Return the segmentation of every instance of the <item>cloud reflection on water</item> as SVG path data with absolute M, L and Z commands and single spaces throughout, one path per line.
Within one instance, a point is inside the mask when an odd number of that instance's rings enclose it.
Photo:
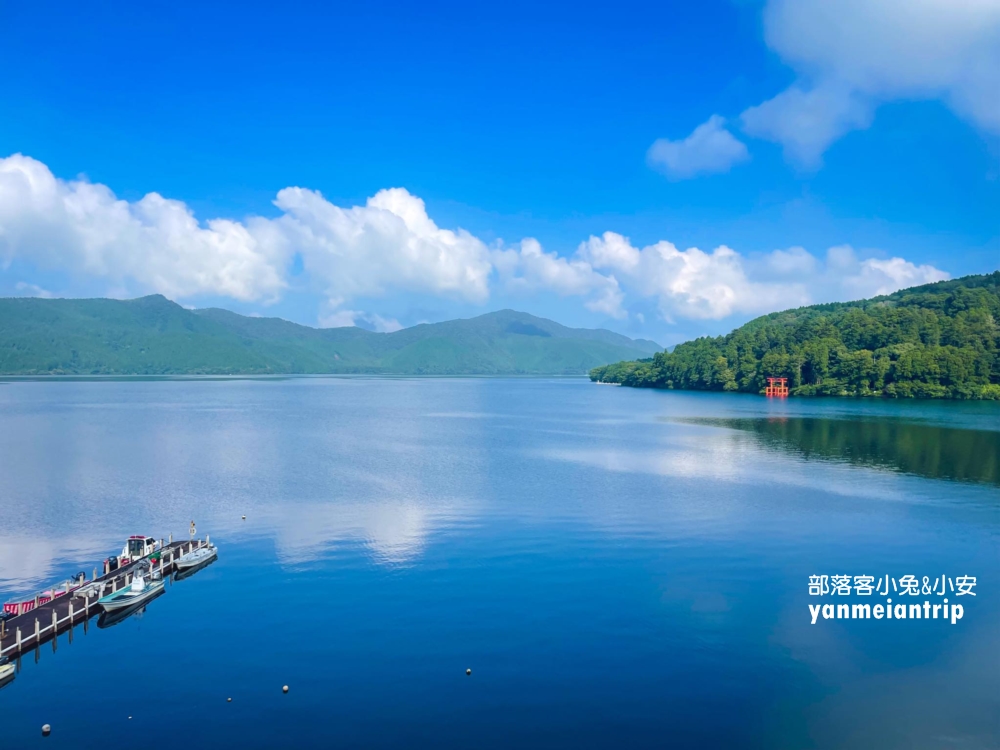
M 284 565 L 294 566 L 319 560 L 328 555 L 339 546 L 353 546 L 360 543 L 368 550 L 372 562 L 379 565 L 397 566 L 409 564 L 419 556 L 436 530 L 469 511 L 459 503 L 436 502 L 430 503 L 420 500 L 385 500 L 368 502 L 299 502 L 291 504 L 282 510 L 271 509 L 261 521 L 274 540 L 279 561 Z
M 900 490 L 888 474 L 874 470 L 860 474 L 845 467 L 829 465 L 820 470 L 804 461 L 762 449 L 758 444 L 735 435 L 713 430 L 712 433 L 674 436 L 657 447 L 635 448 L 545 448 L 538 453 L 545 458 L 589 465 L 612 472 L 643 473 L 687 479 L 704 479 L 731 483 L 781 485 L 818 489 L 837 494 L 891 499 L 900 497 Z
M 92 567 L 109 554 L 121 550 L 107 549 L 98 543 L 80 536 L 67 537 L 59 539 L 12 535 L 0 535 L 0 600 L 19 594 L 29 595 L 59 578 L 59 568 L 66 568 L 67 562 L 74 561 L 79 568 L 66 572 L 66 577 L 82 569 L 90 578 Z

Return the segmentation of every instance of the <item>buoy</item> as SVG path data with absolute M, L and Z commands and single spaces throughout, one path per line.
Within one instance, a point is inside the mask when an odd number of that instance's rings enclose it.
M 467 675 L 471 675 L 471 669 L 467 669 L 466 672 Z
M 48 724 L 44 724 L 41 731 L 43 736 L 47 736 L 50 734 L 51 730 L 51 726 Z
M 230 697 L 228 697 L 227 700 L 227 702 L 232 702 L 232 698 Z
M 283 693 L 288 693 L 289 689 L 288 685 L 284 685 L 282 689 Z
M 246 515 L 244 515 L 246 514 L 242 515 L 242 520 L 246 520 Z
M 129 721 L 130 719 L 131 721 L 132 717 L 130 714 L 128 717 Z

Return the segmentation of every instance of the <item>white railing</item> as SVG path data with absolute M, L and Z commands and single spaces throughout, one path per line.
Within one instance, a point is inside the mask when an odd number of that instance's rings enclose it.
M 90 618 L 89 606 L 91 597 L 84 597 L 83 610 L 74 611 L 72 597 L 69 598 L 68 614 L 60 619 L 56 607 L 52 609 L 52 623 L 43 627 L 36 613 L 34 631 L 23 637 L 20 627 L 15 628 L 15 643 L 4 648 L 0 647 L 0 656 L 10 653 L 20 653 L 31 644 L 37 647 L 43 635 L 55 634 L 62 625 L 80 620 L 80 612 L 83 613 L 83 621 Z M 161 575 L 174 564 L 177 558 L 184 553 L 185 545 L 188 553 L 208 544 L 208 537 L 204 540 L 193 540 L 181 544 L 178 548 L 169 550 L 170 560 L 165 563 L 161 549 L 160 568 Z M 112 594 L 119 589 L 115 584 L 120 579 L 116 576 L 103 582 L 100 591 L 101 593 L 109 582 L 112 586 Z M 123 586 L 129 585 L 131 573 L 125 572 Z M 58 602 L 63 597 L 57 597 L 46 603 Z M 38 607 L 28 611 L 38 612 Z

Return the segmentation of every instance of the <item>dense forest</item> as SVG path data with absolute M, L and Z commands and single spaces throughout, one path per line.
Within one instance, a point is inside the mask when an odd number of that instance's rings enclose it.
M 645 360 L 627 361 L 595 368 L 590 373 L 591 380 L 640 387 L 762 393 L 768 377 L 787 377 L 792 396 L 820 395 L 979 399 L 1000 399 L 1000 271 L 921 286 L 867 300 L 811 306 L 762 316 L 724 336 L 699 338 Z

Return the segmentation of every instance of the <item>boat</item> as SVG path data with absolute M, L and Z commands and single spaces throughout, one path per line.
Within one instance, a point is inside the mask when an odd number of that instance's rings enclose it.
M 79 587 L 73 591 L 74 597 L 85 598 L 89 598 L 95 596 L 101 596 L 108 582 L 106 581 L 93 581 Z
M 0 657 L 0 686 L 3 686 L 15 678 L 15 665 L 9 662 L 9 657 Z
M 147 580 L 138 570 L 130 585 L 116 592 L 107 595 L 99 599 L 97 603 L 107 612 L 111 612 L 139 605 L 153 598 L 164 590 L 164 580 Z
M 218 560 L 218 556 L 214 556 L 202 563 L 193 567 L 177 570 L 173 575 L 173 579 L 175 582 L 185 580 L 195 575 L 208 568 Z
M 217 557 L 217 549 L 213 544 L 195 549 L 183 555 L 177 559 L 175 563 L 176 567 L 179 571 L 189 570 L 209 562 Z
M 132 535 L 127 539 L 120 555 L 112 556 L 104 560 L 104 572 L 109 573 L 136 561 L 148 557 L 161 548 L 162 545 L 153 538 L 146 535 Z
M 124 566 L 150 555 L 160 547 L 154 538 L 144 535 L 133 535 L 128 538 L 119 557 L 119 567 Z
M 97 626 L 102 629 L 109 628 L 120 623 L 133 616 L 141 616 L 146 610 L 147 605 L 156 598 L 165 593 L 165 589 L 161 586 L 157 593 L 141 602 L 110 612 L 102 612 L 99 617 L 97 622 Z

